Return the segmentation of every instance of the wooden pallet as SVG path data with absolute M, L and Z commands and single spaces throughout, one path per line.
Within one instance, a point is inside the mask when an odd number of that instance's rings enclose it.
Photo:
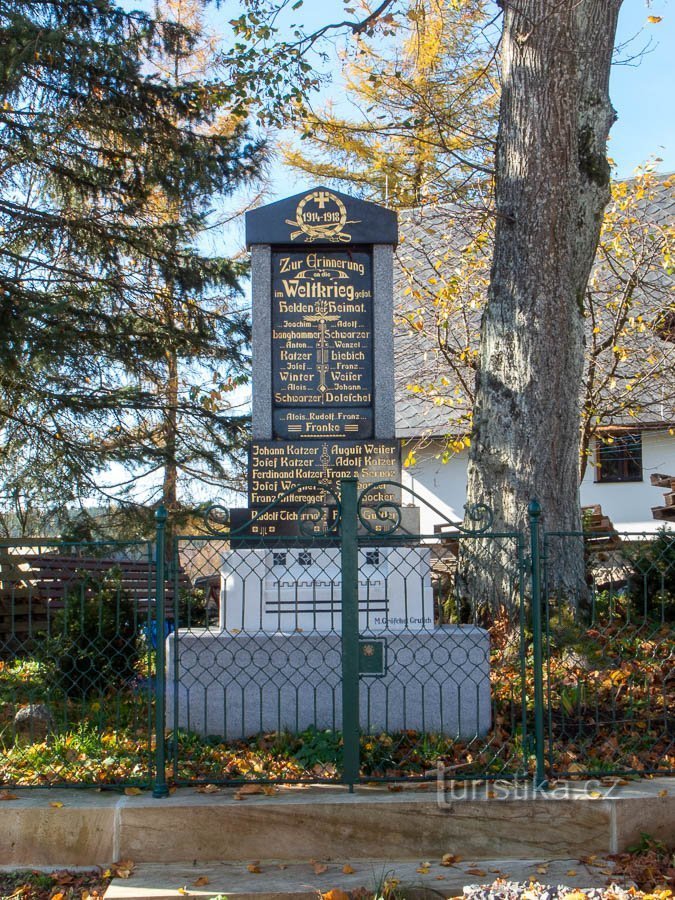
M 585 537 L 587 548 L 596 549 L 608 550 L 620 545 L 621 539 L 608 515 L 603 514 L 600 503 L 581 507 L 584 532 L 591 532 Z
M 652 515 L 654 519 L 658 520 L 675 522 L 675 476 L 656 473 L 651 475 L 650 480 L 652 485 L 667 489 L 664 497 L 665 501 L 664 505 L 652 508 Z

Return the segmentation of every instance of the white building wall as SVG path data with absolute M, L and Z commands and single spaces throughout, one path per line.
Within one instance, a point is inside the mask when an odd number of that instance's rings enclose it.
M 601 483 L 596 481 L 598 469 L 589 465 L 581 485 L 581 495 L 582 505 L 600 504 L 604 514 L 608 515 L 617 530 L 656 530 L 663 526 L 663 522 L 652 518 L 651 508 L 663 505 L 665 489 L 652 486 L 650 482 L 650 475 L 657 473 L 675 476 L 675 437 L 664 431 L 642 432 L 642 452 L 643 478 L 642 482 L 618 483 Z M 591 458 L 595 458 L 593 446 Z
M 651 508 L 663 505 L 664 489 L 650 485 L 650 474 L 657 473 L 675 475 L 675 437 L 664 431 L 642 433 L 643 481 L 630 483 L 597 483 L 595 467 L 588 467 L 581 485 L 581 505 L 601 504 L 603 514 L 608 515 L 617 529 L 628 531 L 656 531 L 665 523 L 652 519 Z M 439 511 L 441 515 L 434 513 L 426 504 L 413 501 L 420 506 L 421 533 L 432 534 L 434 525 L 442 520 L 443 516 L 455 521 L 463 518 L 466 499 L 468 451 L 463 451 L 444 464 L 435 456 L 443 453 L 441 444 L 430 443 L 426 448 L 416 451 L 417 461 L 415 466 L 404 470 L 404 483 Z M 411 502 L 404 493 L 403 503 Z
M 443 521 L 443 517 L 452 521 L 461 521 L 464 516 L 464 505 L 466 501 L 468 450 L 454 456 L 445 464 L 434 456 L 440 455 L 443 449 L 440 444 L 431 443 L 428 447 L 416 451 L 417 462 L 414 467 L 403 469 L 403 484 L 410 487 L 426 504 L 403 492 L 403 504 L 411 502 L 420 507 L 420 532 L 426 535 L 433 534 L 434 525 Z M 439 511 L 440 516 L 426 505 L 430 504 Z

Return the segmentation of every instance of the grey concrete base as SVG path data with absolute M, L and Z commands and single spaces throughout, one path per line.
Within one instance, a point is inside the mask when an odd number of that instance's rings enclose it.
M 593 865 L 581 864 L 578 859 L 490 859 L 479 861 L 461 861 L 452 867 L 442 866 L 439 859 L 393 860 L 385 856 L 375 859 L 337 859 L 333 856 L 315 863 L 304 861 L 285 863 L 278 860 L 260 860 L 253 868 L 259 871 L 250 872 L 245 863 L 191 864 L 143 864 L 134 869 L 129 879 L 114 879 L 104 896 L 106 900 L 165 900 L 186 895 L 205 898 L 221 895 L 240 900 L 313 900 L 334 888 L 348 893 L 365 887 L 368 896 L 382 896 L 381 885 L 386 880 L 399 882 L 398 894 L 407 898 L 448 897 L 460 895 L 464 887 L 473 884 L 492 884 L 497 878 L 526 883 L 532 878 L 541 883 L 555 885 L 563 884 L 572 889 L 605 888 L 608 882 L 616 883 L 605 873 L 613 867 L 609 860 L 598 858 Z M 345 874 L 343 870 L 346 864 L 352 871 Z
M 235 739 L 271 731 L 299 732 L 311 727 L 341 730 L 342 700 L 341 637 L 338 633 L 242 634 L 182 630 L 167 639 L 167 693 L 168 726 Z M 467 738 L 485 734 L 490 729 L 489 636 L 485 630 L 472 626 L 444 626 L 426 631 L 380 632 L 376 637 L 386 639 L 386 675 L 360 678 L 360 725 L 366 733 L 410 729 Z

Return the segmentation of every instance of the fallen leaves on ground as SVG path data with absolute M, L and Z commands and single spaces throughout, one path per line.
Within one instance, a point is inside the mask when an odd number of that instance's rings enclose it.
M 209 877 L 205 875 L 200 875 L 192 884 L 192 886 L 197 887 L 201 887 L 206 885 L 210 883 Z
M 627 852 L 609 856 L 614 864 L 613 877 L 619 876 L 627 881 L 634 882 L 641 891 L 653 891 L 657 889 L 666 889 L 675 892 L 675 845 L 668 846 L 647 834 L 643 833 L 640 843 Z
M 675 700 L 675 684 L 671 676 L 674 644 L 672 624 L 644 616 L 635 618 L 629 600 L 616 596 L 608 608 L 597 604 L 592 627 L 557 614 L 551 625 L 546 666 L 550 756 L 554 773 L 561 777 L 595 775 L 604 787 L 629 783 L 623 775 L 675 770 L 675 749 L 663 723 Z M 147 697 L 127 689 L 114 691 L 88 705 L 50 700 L 54 716 L 66 724 L 57 744 L 45 742 L 7 748 L 0 759 L 0 786 L 116 785 L 132 796 L 148 782 L 154 749 L 147 725 Z M 494 712 L 493 726 L 483 742 L 466 742 L 410 730 L 361 736 L 361 776 L 392 779 L 388 790 L 429 790 L 428 783 L 401 785 L 405 778 L 435 778 L 434 772 L 459 772 L 463 778 L 485 774 L 495 777 L 515 774 L 532 766 L 523 749 L 521 728 L 522 698 L 526 697 L 526 718 L 532 723 L 532 666 L 527 659 L 524 680 L 520 654 L 510 649 L 508 622 L 498 619 L 489 627 L 493 642 L 490 673 Z M 274 782 L 285 779 L 339 779 L 342 749 L 340 733 L 307 728 L 302 734 L 270 733 L 240 741 L 220 742 L 179 731 L 166 736 L 173 742 L 176 762 L 175 779 L 179 784 L 203 784 L 195 789 L 208 795 L 221 789 L 216 782 L 242 782 L 234 797 L 239 800 L 256 793 L 275 794 L 277 789 L 268 783 L 250 792 L 244 781 Z M 0 667 L 0 688 L 10 700 L 0 706 L 0 729 L 11 727 L 15 710 L 28 696 L 36 703 L 49 696 L 45 673 L 31 660 L 17 659 Z M 19 799 L 15 794 L 1 790 L 0 801 Z M 487 797 L 497 790 L 490 786 Z
M 110 868 L 113 876 L 124 879 L 128 879 L 130 876 L 134 868 L 134 862 L 127 859 L 114 862 Z
M 0 872 L 0 897 L 24 900 L 102 900 L 109 883 L 111 876 L 105 876 L 99 868 L 95 870 L 71 872 L 66 870 L 58 870 L 51 873 L 28 871 Z
M 256 795 L 262 795 L 273 796 L 278 792 L 277 789 L 274 785 L 267 785 L 252 783 L 248 783 L 243 785 L 235 792 L 234 797 L 235 800 L 244 800 L 247 796 Z

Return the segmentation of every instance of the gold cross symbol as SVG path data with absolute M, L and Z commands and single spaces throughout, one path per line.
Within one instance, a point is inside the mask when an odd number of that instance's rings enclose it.
M 330 199 L 330 195 L 326 192 L 318 192 L 314 197 L 314 202 L 318 204 L 320 209 L 323 210 L 326 204 Z

